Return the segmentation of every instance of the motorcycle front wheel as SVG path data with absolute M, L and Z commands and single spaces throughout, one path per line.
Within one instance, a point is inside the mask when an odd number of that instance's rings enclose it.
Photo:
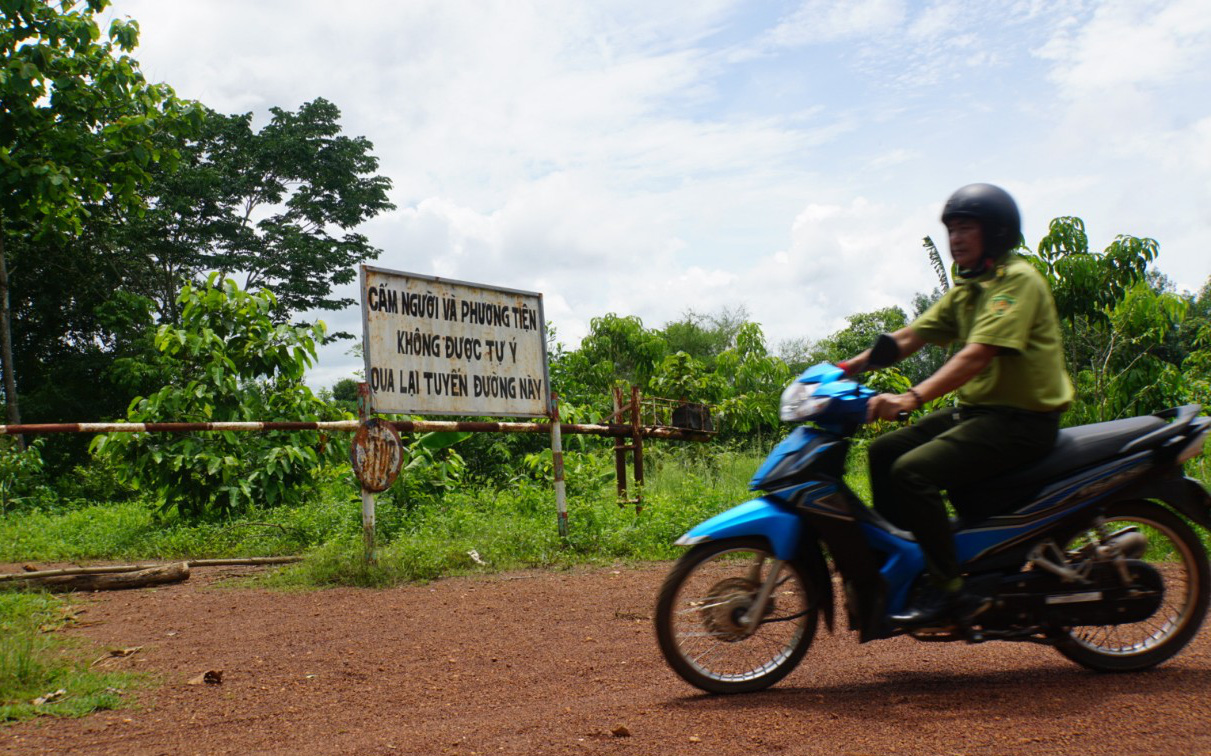
M 782 679 L 800 662 L 814 639 L 819 610 L 811 598 L 815 595 L 803 570 L 793 561 L 778 563 L 765 542 L 759 539 L 733 539 L 699 545 L 681 557 L 663 583 L 656 608 L 655 627 L 660 650 L 671 668 L 689 684 L 711 693 L 742 693 L 765 689 Z M 751 629 L 742 622 L 774 565 L 778 565 L 773 592 L 758 624 Z
M 1117 625 L 1068 627 L 1062 632 L 1056 649 L 1067 658 L 1093 670 L 1112 672 L 1138 671 L 1158 665 L 1175 655 L 1195 636 L 1205 617 L 1211 597 L 1211 574 L 1205 549 L 1193 527 L 1165 507 L 1148 500 L 1111 503 L 1104 512 L 1103 532 L 1113 533 L 1133 525 L 1147 538 L 1148 546 L 1142 558 L 1160 573 L 1164 586 L 1164 598 L 1158 611 L 1144 621 Z M 1091 525 L 1067 538 L 1067 548 L 1070 553 L 1098 540 L 1097 529 Z

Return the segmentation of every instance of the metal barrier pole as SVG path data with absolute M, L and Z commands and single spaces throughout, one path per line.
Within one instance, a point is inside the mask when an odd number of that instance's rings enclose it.
M 364 546 L 364 560 L 367 565 L 375 565 L 375 499 L 374 494 L 363 486 L 360 491 L 362 506 L 362 522 Z M 361 382 L 357 386 L 358 398 L 358 410 L 359 420 L 364 423 L 372 414 L 370 389 L 367 383 Z
M 628 501 L 627 492 L 626 446 L 622 436 L 616 436 L 614 442 L 615 466 L 618 504 L 621 506 Z M 613 386 L 613 406 L 614 412 L 610 420 L 610 424 L 622 424 L 622 389 L 618 386 Z
M 641 424 L 641 400 L 638 386 L 631 386 L 631 408 L 633 448 L 633 467 L 636 491 L 635 504 L 635 511 L 638 515 L 643 509 L 644 468 L 643 461 L 643 430 Z
M 0 435 L 99 433 L 146 433 L 150 432 L 189 433 L 209 431 L 220 432 L 256 432 L 309 430 L 331 432 L 356 432 L 361 424 L 358 420 L 336 421 L 174 422 L 122 423 L 102 422 L 0 425 Z M 396 420 L 385 423 L 401 433 L 448 432 L 549 433 L 548 423 L 513 422 Z M 561 424 L 561 433 L 629 438 L 635 430 L 631 424 L 566 424 Z M 672 440 L 706 441 L 713 437 L 713 432 L 678 428 L 643 426 L 641 432 L 644 438 Z
M 562 446 L 562 437 L 557 393 L 551 392 L 550 416 L 552 453 L 554 476 L 554 485 L 556 496 L 558 530 L 560 538 L 565 540 L 568 536 L 568 522 Z

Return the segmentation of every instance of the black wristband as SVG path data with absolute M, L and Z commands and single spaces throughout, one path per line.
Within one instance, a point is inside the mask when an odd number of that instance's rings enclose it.
M 916 401 L 917 404 L 916 409 L 919 409 L 923 406 L 924 402 L 921 397 L 916 390 L 912 387 L 907 389 L 907 393 L 911 394 Z

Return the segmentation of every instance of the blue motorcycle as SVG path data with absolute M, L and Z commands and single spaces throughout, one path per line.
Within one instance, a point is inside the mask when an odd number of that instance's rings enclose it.
M 865 642 L 906 634 L 923 641 L 1017 641 L 1048 645 L 1080 665 L 1099 671 L 1135 671 L 1158 665 L 1176 654 L 1195 636 L 1207 613 L 1211 584 L 1206 547 L 1191 522 L 1211 530 L 1211 495 L 1181 470 L 1184 462 L 1202 453 L 1211 423 L 1194 404 L 1152 415 L 1063 429 L 1051 454 L 1037 463 L 985 481 L 974 489 L 947 492 L 960 511 L 990 513 L 977 521 L 951 521 L 967 590 L 989 600 L 987 609 L 966 623 L 906 630 L 889 621 L 923 586 L 924 557 L 914 538 L 863 504 L 843 480 L 850 439 L 865 421 L 867 401 L 877 392 L 847 378 L 842 369 L 826 363 L 809 368 L 783 391 L 780 410 L 782 421 L 803 423 L 772 451 L 749 485 L 763 494 L 701 523 L 676 541 L 689 548 L 664 580 L 654 617 L 659 646 L 667 662 L 688 683 L 712 693 L 738 693 L 766 689 L 790 673 L 809 651 L 821 616 L 830 631 L 834 630 L 834 585 L 840 586 L 849 629 Z M 881 339 L 872 351 L 872 365 L 893 363 L 896 346 Z

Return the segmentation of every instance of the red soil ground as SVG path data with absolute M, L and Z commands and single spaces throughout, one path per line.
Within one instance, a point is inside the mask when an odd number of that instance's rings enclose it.
M 193 754 L 711 754 L 1211 754 L 1211 642 L 1206 628 L 1180 656 L 1154 671 L 1129 676 L 1085 672 L 1044 646 L 927 644 L 903 638 L 859 645 L 852 634 L 822 632 L 801 667 L 769 692 L 733 697 L 703 696 L 676 677 L 661 660 L 654 639 L 650 614 L 667 564 L 574 572 L 537 572 L 450 580 L 388 590 L 343 589 L 293 593 L 230 587 L 237 570 L 198 569 L 187 584 L 82 597 L 84 626 L 68 631 L 107 648 L 143 648 L 115 665 L 146 672 L 155 684 L 131 693 L 135 706 L 76 720 L 43 719 L 0 728 L 0 753 Z M 222 670 L 221 685 L 188 684 L 207 670 Z

